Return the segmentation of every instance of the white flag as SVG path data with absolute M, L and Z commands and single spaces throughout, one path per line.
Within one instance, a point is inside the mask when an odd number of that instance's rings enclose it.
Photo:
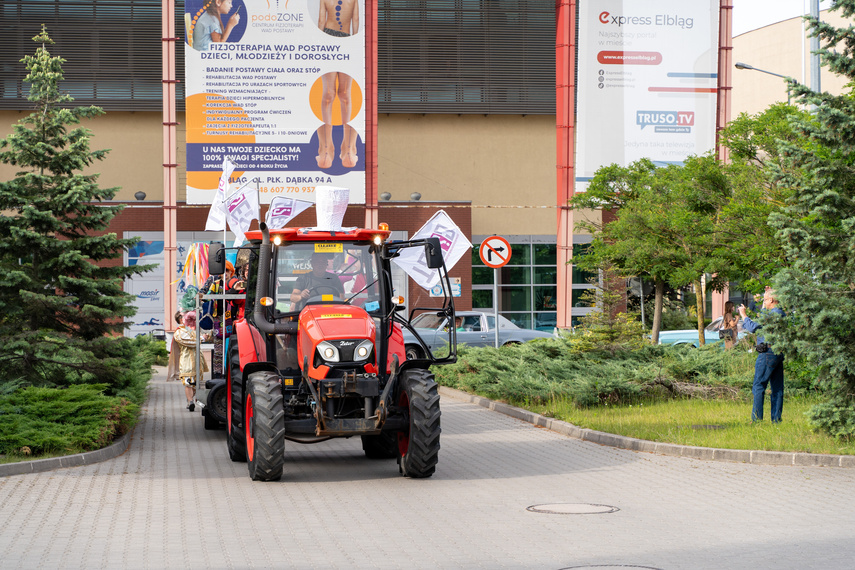
M 257 188 L 250 188 L 247 183 L 226 200 L 226 207 L 228 224 L 230 228 L 235 235 L 235 245 L 241 244 L 245 239 L 245 232 L 249 230 L 252 220 L 258 219 L 259 206 L 258 193 Z
M 311 207 L 312 203 L 282 196 L 275 196 L 272 200 L 268 209 L 266 223 L 269 229 L 275 229 L 284 228 L 290 220 L 297 216 L 301 212 Z
M 435 237 L 439 239 L 446 267 L 449 271 L 458 262 L 463 255 L 471 252 L 472 245 L 463 233 L 444 211 L 438 211 L 411 239 L 415 240 Z M 427 268 L 426 254 L 424 248 L 409 248 L 402 251 L 398 257 L 394 258 L 393 262 L 409 275 L 417 284 L 428 290 L 440 283 L 440 275 L 438 270 Z
M 227 156 L 223 162 L 223 171 L 219 181 L 219 185 L 211 206 L 205 228 L 206 231 L 224 231 L 226 228 L 226 221 L 224 203 L 225 198 L 229 184 L 229 178 L 236 167 Z

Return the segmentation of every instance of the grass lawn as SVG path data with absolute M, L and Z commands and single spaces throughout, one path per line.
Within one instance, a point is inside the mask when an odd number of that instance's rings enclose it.
M 836 454 L 855 454 L 855 441 L 842 441 L 811 430 L 804 413 L 819 400 L 804 396 L 785 397 L 782 422 L 774 425 L 768 420 L 770 399 L 766 398 L 765 421 L 752 424 L 750 420 L 751 405 L 749 401 L 731 400 L 674 400 L 644 403 L 630 406 L 605 406 L 579 409 L 570 401 L 556 401 L 546 405 L 529 405 L 524 407 L 540 414 L 566 421 L 580 427 L 652 441 L 714 448 L 760 450 Z

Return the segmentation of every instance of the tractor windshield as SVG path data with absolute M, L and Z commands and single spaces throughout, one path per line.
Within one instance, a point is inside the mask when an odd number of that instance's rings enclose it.
M 371 312 L 379 310 L 379 286 L 376 262 L 372 244 L 366 243 L 356 243 L 322 241 L 318 242 L 287 242 L 277 247 L 275 253 L 275 307 L 279 313 L 299 312 L 306 304 L 327 302 L 348 303 L 362 307 Z

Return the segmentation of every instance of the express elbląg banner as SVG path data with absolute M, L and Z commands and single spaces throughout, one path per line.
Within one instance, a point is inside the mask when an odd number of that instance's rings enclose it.
M 576 192 L 584 191 L 599 166 L 614 164 L 625 166 L 646 156 L 658 165 L 679 164 L 688 156 L 702 154 L 714 148 L 716 120 L 719 0 L 587 0 L 580 3 L 578 48 Z
M 211 204 L 217 189 L 224 159 L 227 155 L 237 166 L 229 182 L 240 185 L 257 178 L 261 203 L 269 204 L 273 197 L 280 195 L 314 202 L 314 188 L 320 184 L 350 188 L 350 203 L 365 203 L 365 65 L 364 0 L 185 0 L 185 55 L 187 204 Z

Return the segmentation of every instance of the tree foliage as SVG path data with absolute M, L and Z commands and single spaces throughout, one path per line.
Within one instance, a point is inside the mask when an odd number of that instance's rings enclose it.
M 593 233 L 592 245 L 579 265 L 586 267 L 612 266 L 622 276 L 649 276 L 656 285 L 656 299 L 654 308 L 653 337 L 655 343 L 660 329 L 664 284 L 679 287 L 694 284 L 700 291 L 702 275 L 716 265 L 716 226 L 721 211 L 727 205 L 732 193 L 731 184 L 722 166 L 712 156 L 688 157 L 683 165 L 670 165 L 658 168 L 648 159 L 639 160 L 626 167 L 612 165 L 598 170 L 585 193 L 576 195 L 570 202 L 574 209 L 605 208 L 607 223 L 582 222 L 578 226 Z M 698 300 L 699 343 L 703 344 L 703 305 Z
M 770 170 L 775 182 L 794 190 L 781 212 L 770 215 L 770 222 L 784 250 L 788 264 L 775 278 L 774 284 L 783 308 L 790 314 L 789 318 L 775 320 L 766 325 L 771 343 L 789 356 L 802 357 L 819 367 L 819 383 L 830 397 L 828 402 L 814 408 L 811 419 L 815 425 L 835 435 L 850 437 L 855 434 L 855 101 L 851 94 L 838 96 L 813 92 L 804 86 L 796 86 L 795 92 L 801 102 L 813 110 L 812 116 L 798 118 L 795 123 L 799 137 L 797 141 L 782 144 L 782 165 L 772 165 Z M 821 37 L 821 62 L 834 72 L 855 81 L 855 30 L 851 27 L 840 29 L 814 19 L 810 24 L 812 33 Z M 855 14 L 855 0 L 840 0 L 833 6 L 849 19 Z
M 732 281 L 739 281 L 745 291 L 759 292 L 786 263 L 785 253 L 768 221 L 770 215 L 781 209 L 794 192 L 792 188 L 770 173 L 774 170 L 785 171 L 790 169 L 782 143 L 805 146 L 806 142 L 800 137 L 797 122 L 811 119 L 809 113 L 792 105 L 778 103 L 755 115 L 741 114 L 722 131 L 721 143 L 729 148 L 731 163 L 727 168 L 734 192 L 732 198 L 722 211 L 717 231 L 721 251 L 718 257 L 726 262 L 719 269 Z
M 85 382 L 113 382 L 121 373 L 126 352 L 121 340 L 108 336 L 123 331 L 122 317 L 132 316 L 131 296 L 123 291 L 123 279 L 149 269 L 121 267 L 122 251 L 136 242 L 105 232 L 112 218 L 122 209 L 119 205 L 104 204 L 115 196 L 116 188 L 99 188 L 96 174 L 84 174 L 80 171 L 105 158 L 107 151 L 89 149 L 90 131 L 78 126 L 82 119 L 90 119 L 104 113 L 99 107 L 71 107 L 72 98 L 60 91 L 64 59 L 50 55 L 46 46 L 53 43 L 44 28 L 33 40 L 39 45 L 34 55 L 22 59 L 28 71 L 24 81 L 30 84 L 29 98 L 34 112 L 14 125 L 13 133 L 0 141 L 0 161 L 20 168 L 14 178 L 0 183 L 0 233 L 5 237 L 0 243 L 0 359 L 4 364 L 4 377 L 34 384 L 59 384 Z

